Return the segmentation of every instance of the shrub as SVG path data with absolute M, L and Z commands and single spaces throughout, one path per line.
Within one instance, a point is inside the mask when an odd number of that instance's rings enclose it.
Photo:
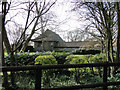
M 102 63 L 107 61 L 106 55 L 104 54 L 95 54 L 97 55 L 93 55 L 93 56 L 89 58 L 89 62 L 90 61 L 94 63 Z M 101 67 L 93 67 L 93 69 L 94 73 L 98 74 L 101 78 L 102 76 L 103 68 Z
M 32 53 L 19 53 L 16 55 L 14 55 L 15 60 L 14 64 L 19 66 L 28 65 L 34 65 L 34 59 L 40 54 Z M 5 61 L 7 62 L 5 62 L 7 66 L 10 66 L 11 62 L 10 61 L 10 55 L 6 55 L 8 56 L 5 56 Z
M 114 77 L 108 77 L 108 82 L 117 82 L 118 81 L 119 83 L 120 79 L 120 74 L 118 72 L 115 76 L 114 74 Z M 114 86 L 110 86 L 108 87 L 112 90 L 119 90 L 120 89 L 120 85 L 112 85 Z
M 89 58 L 93 55 L 70 55 L 66 57 L 66 62 L 64 63 L 69 64 L 76 64 L 89 63 L 88 59 L 89 61 Z
M 42 55 L 44 56 L 39 56 L 36 58 L 35 59 L 35 64 L 43 64 L 41 65 L 50 64 L 48 65 L 53 64 L 57 64 L 57 62 L 54 56 L 52 55 Z
M 90 54 L 95 55 L 96 54 L 100 54 L 101 51 L 97 49 L 78 49 L 72 52 L 74 54 L 79 54 L 83 55 Z
M 52 54 L 56 59 L 59 65 L 60 64 L 64 64 L 66 60 L 65 58 L 69 55 L 71 54 L 67 52 L 54 52 L 53 50 Z
M 93 63 L 106 62 L 106 55 L 104 54 L 97 54 L 95 55 L 70 55 L 66 57 L 67 62 L 66 60 L 65 64 L 78 64 L 89 63 Z M 85 73 L 91 73 L 95 75 L 97 74 L 98 75 L 101 77 L 102 77 L 102 67 L 92 67 L 94 68 L 90 67 L 92 68 L 87 67 L 85 68 L 77 68 L 73 69 L 75 68 L 69 69 L 69 71 L 73 72 L 73 75 L 76 80 L 77 83 L 79 83 L 81 79 L 85 76 Z
M 57 62 L 54 56 L 52 55 L 42 55 L 44 56 L 39 56 L 36 58 L 35 59 L 35 64 L 40 64 L 44 65 L 49 64 L 49 65 L 53 64 L 57 64 Z M 57 71 L 55 70 L 42 70 L 42 72 L 43 76 L 42 74 L 43 78 L 42 76 L 44 82 L 43 85 L 45 87 L 50 87 L 50 79 L 52 76 L 54 71 Z
M 35 63 L 35 58 L 40 55 L 42 56 L 45 55 L 51 55 L 51 52 L 43 52 L 45 53 L 41 52 L 31 53 L 24 52 L 22 53 L 18 53 L 15 55 L 14 56 L 15 60 L 14 64 L 19 66 L 28 65 L 34 65 Z M 11 62 L 10 61 L 10 55 L 6 55 L 5 57 L 6 65 L 9 66 Z
M 66 57 L 67 62 L 66 60 L 65 64 L 79 64 L 88 63 L 89 56 L 90 57 L 92 56 L 90 55 L 70 55 Z M 73 76 L 75 79 L 77 83 L 80 83 L 81 80 L 84 76 L 86 72 L 90 72 L 90 68 L 71 68 L 73 69 L 69 69 L 72 73 L 73 71 Z
M 100 61 L 100 63 L 108 61 L 107 60 L 106 55 L 104 54 L 95 54 L 97 55 L 93 55 L 93 56 L 89 58 L 89 62 L 90 61 L 94 63 L 99 63 Z

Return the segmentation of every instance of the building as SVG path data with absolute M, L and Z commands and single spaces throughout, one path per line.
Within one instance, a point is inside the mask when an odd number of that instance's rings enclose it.
M 75 49 L 84 48 L 100 48 L 100 43 L 99 45 L 98 41 L 83 41 L 69 42 L 65 42 L 59 35 L 54 32 L 50 30 L 46 30 L 44 33 L 37 37 L 37 38 L 31 40 L 34 42 L 34 47 L 35 51 L 50 51 L 54 50 L 57 51 L 64 50 L 71 51 Z

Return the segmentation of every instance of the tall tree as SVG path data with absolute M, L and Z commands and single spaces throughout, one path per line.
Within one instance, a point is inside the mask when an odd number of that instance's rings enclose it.
M 117 10 L 117 19 L 118 25 L 117 23 L 118 27 L 117 38 L 117 54 L 116 61 L 119 62 L 120 62 L 119 59 L 120 61 L 120 54 L 119 56 L 120 50 L 120 2 L 116 2 Z
M 5 17 L 7 13 L 5 12 L 7 12 L 6 8 L 7 6 L 7 2 L 2 2 L 2 28 L 1 35 L 2 33 L 1 37 L 2 36 L 1 42 L 2 40 L 2 49 L 3 47 L 3 42 L 5 41 L 4 36 L 5 38 L 4 34 L 7 34 L 3 31 L 5 31 Z M 4 86 L 6 90 L 8 89 L 8 83 L 7 72 L 3 72 L 3 77 L 4 75 L 3 82 L 3 86 Z M 5 66 L 4 51 L 4 50 L 3 48 L 1 54 L 2 52 L 2 66 Z
M 93 27 L 91 28 L 89 28 L 88 31 L 89 33 L 90 31 L 91 35 L 96 36 L 94 35 L 98 36 L 99 39 L 101 39 L 101 43 L 104 43 L 106 51 L 107 60 L 110 62 L 114 62 L 115 60 L 114 61 L 113 50 L 113 45 L 114 39 L 113 41 L 115 34 L 115 30 L 113 28 L 115 27 L 116 23 L 115 19 L 116 17 L 115 12 L 116 14 L 115 7 L 115 3 L 111 2 L 113 3 L 107 2 L 86 2 L 81 4 L 77 2 L 78 3 L 77 6 L 83 5 L 82 6 L 89 12 L 86 12 L 86 19 L 90 21 L 91 23 L 91 25 L 88 25 L 87 28 L 89 27 Z M 96 29 L 99 33 L 99 35 L 95 35 L 97 34 L 93 32 L 91 34 L 91 30 L 94 28 L 96 28 Z M 78 8 L 80 8 L 79 6 Z
M 14 53 L 15 52 L 21 47 L 19 46 L 22 46 L 22 50 L 26 50 L 24 49 L 26 48 L 28 44 L 35 32 L 37 28 L 36 28 L 38 24 L 38 22 L 41 16 L 47 13 L 54 4 L 55 4 L 56 0 L 52 2 L 44 0 L 40 0 L 39 2 L 36 2 L 33 0 L 33 2 L 23 2 L 19 4 L 21 5 L 22 3 L 23 7 L 25 5 L 28 7 L 26 8 L 21 8 L 24 9 L 25 12 L 27 12 L 27 17 L 25 23 L 26 21 L 25 26 L 25 27 L 19 38 L 16 42 L 15 44 L 11 45 L 10 44 L 9 37 L 8 39 L 7 27 L 6 29 L 5 24 L 8 24 L 8 21 L 12 21 L 10 20 L 5 20 L 5 19 L 9 13 L 8 14 L 8 10 L 10 13 L 11 7 L 11 3 L 13 2 L 11 2 L 7 4 L 6 3 L 8 2 L 5 2 L 3 9 L 4 11 L 4 19 L 3 17 L 4 24 L 4 28 L 3 26 L 4 30 L 3 29 L 4 33 L 3 31 L 4 35 L 4 43 L 7 50 L 8 54 L 10 54 L 11 67 L 12 66 L 16 65 L 13 63 L 15 62 Z M 16 84 L 14 82 L 14 74 L 15 73 L 11 72 L 11 79 L 12 83 L 11 81 L 12 85 Z M 26 37 L 25 35 L 28 30 L 30 33 L 31 34 Z M 30 32 L 30 30 L 31 26 L 32 28 Z M 15 24 L 17 23 L 15 22 L 14 22 Z M 5 84 L 7 84 L 6 82 Z

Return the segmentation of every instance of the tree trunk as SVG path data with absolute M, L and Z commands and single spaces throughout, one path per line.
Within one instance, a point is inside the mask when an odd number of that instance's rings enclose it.
M 104 53 L 105 52 L 104 48 L 105 50 L 105 44 L 103 40 L 101 38 L 101 43 L 102 47 L 101 48 L 101 52 Z
M 4 40 L 3 38 L 5 46 L 8 54 L 12 53 L 11 52 L 11 48 L 10 43 L 8 39 L 8 38 L 5 27 L 4 26 L 4 31 L 3 32 L 4 36 Z
M 111 56 L 112 62 L 115 62 L 114 55 L 113 44 L 112 35 L 111 38 L 110 42 L 111 46 L 110 44 L 111 50 Z
M 11 52 L 10 56 L 11 66 L 15 66 L 15 61 L 14 52 Z M 11 83 L 13 87 L 15 84 L 15 72 L 12 72 L 11 70 L 11 76 L 10 74 L 11 78 Z
M 116 58 L 116 62 L 120 62 L 119 59 L 120 61 L 120 54 L 119 56 L 120 48 L 120 12 L 119 7 L 120 9 L 119 2 L 116 2 L 117 10 L 117 20 L 118 24 L 117 22 L 118 27 L 117 38 L 117 49 Z M 118 68 L 119 67 L 115 67 L 114 70 L 114 75 L 115 75 Z
M 117 54 L 116 61 L 119 62 L 120 56 L 119 54 L 120 50 L 120 12 L 119 7 L 120 9 L 119 2 L 116 2 L 117 6 L 117 15 L 118 27 L 117 40 Z
M 108 39 L 107 44 L 107 61 L 110 62 L 111 62 L 110 53 L 110 39 Z
M 4 36 L 5 26 L 5 22 L 6 8 L 6 3 L 8 2 L 2 2 L 2 11 L 3 17 L 2 15 L 2 20 L 0 20 L 2 24 L 1 27 L 2 25 L 1 29 L 2 28 L 1 32 L 2 36 L 1 34 L 2 38 L 2 53 L 3 51 L 2 56 L 2 66 L 6 66 L 5 65 L 4 52 L 3 45 L 5 34 Z M 3 87 L 5 87 L 5 90 L 9 89 L 8 88 L 8 83 L 7 72 L 3 72 L 3 77 L 4 75 L 3 80 Z

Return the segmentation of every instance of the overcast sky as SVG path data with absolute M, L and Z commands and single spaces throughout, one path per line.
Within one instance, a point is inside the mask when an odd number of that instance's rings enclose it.
M 87 23 L 83 18 L 80 18 L 80 13 L 79 15 L 76 11 L 72 11 L 72 10 L 75 6 L 75 5 L 74 1 L 76 0 L 58 0 L 57 4 L 55 6 L 56 8 L 53 9 L 58 17 L 59 22 L 60 21 L 61 21 L 65 22 L 59 26 L 60 30 L 61 31 L 56 31 L 56 33 L 58 33 L 65 41 L 65 35 L 66 35 L 68 31 L 73 31 L 77 29 L 82 30 L 85 28 L 86 22 L 88 25 L 88 21 Z M 85 9 L 81 9 L 80 12 L 82 13 L 87 11 Z M 57 11 L 56 9 L 57 8 Z

